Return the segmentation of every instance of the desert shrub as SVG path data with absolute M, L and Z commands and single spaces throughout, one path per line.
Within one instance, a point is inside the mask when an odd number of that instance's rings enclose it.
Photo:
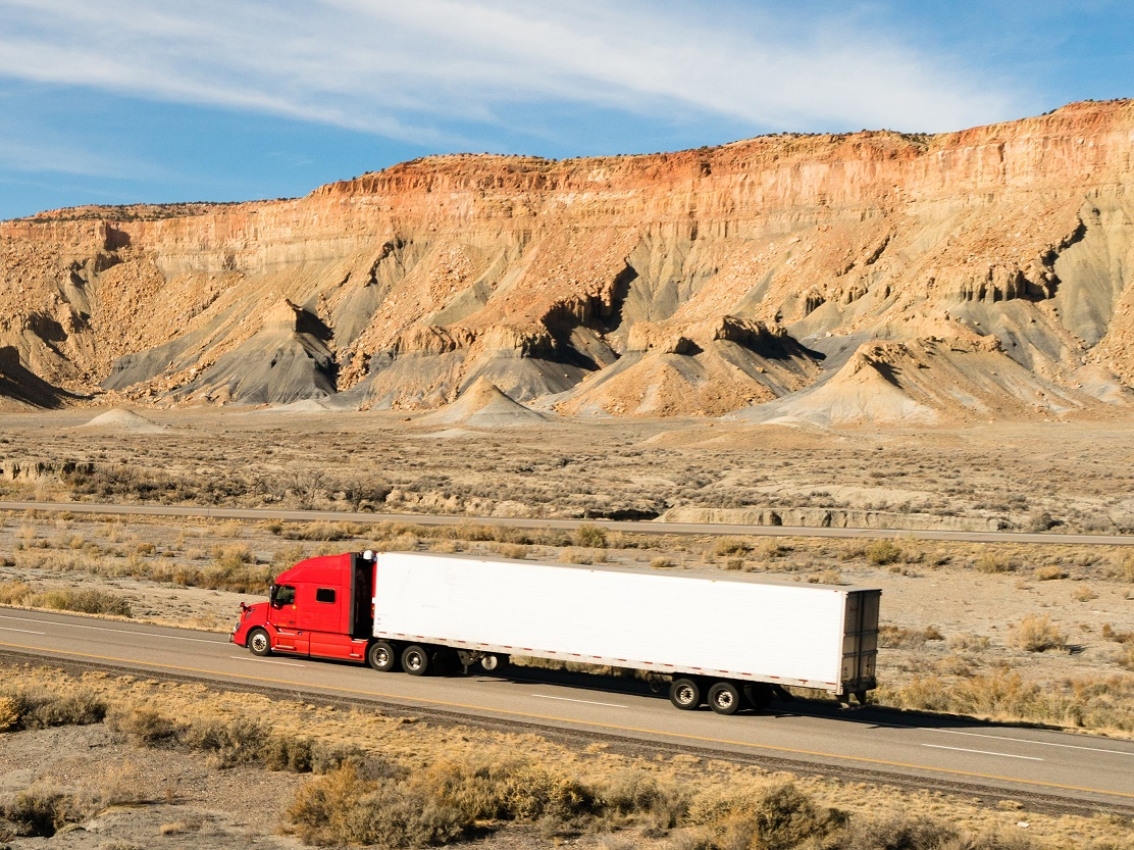
M 267 770 L 301 773 L 311 772 L 314 764 L 314 746 L 309 739 L 272 732 L 260 746 L 259 761 Z
M 57 831 L 70 822 L 77 820 L 74 802 L 71 797 L 56 790 L 40 787 L 33 787 L 18 794 L 10 803 L 0 806 L 0 818 L 12 825 L 17 835 L 25 837 L 53 837 Z
M 445 761 L 432 766 L 422 777 L 422 783 L 432 797 L 463 812 L 472 820 L 507 820 L 530 821 L 543 817 L 564 820 L 592 811 L 594 807 L 593 793 L 569 775 L 548 770 L 528 760 L 486 758 L 480 761 Z
M 1052 649 L 1064 649 L 1067 644 L 1067 638 L 1051 620 L 1048 615 L 1026 615 L 1015 628 L 1013 637 L 1016 645 L 1023 650 L 1030 652 L 1042 652 Z
M 713 837 L 711 847 L 741 850 L 787 850 L 807 841 L 820 839 L 846 823 L 846 816 L 834 809 L 821 809 L 791 782 L 772 785 L 757 793 L 704 792 L 693 800 L 690 811 L 690 821 L 706 828 Z
M 657 556 L 650 560 L 650 567 L 653 569 L 658 569 L 671 568 L 676 566 L 676 564 L 672 559 L 662 556 Z
M 879 646 L 884 648 L 901 649 L 910 649 L 922 647 L 928 640 L 941 640 L 942 638 L 936 627 L 930 627 L 926 629 L 913 629 L 889 625 L 881 625 L 879 629 Z
M 1129 554 L 1123 560 L 1118 569 L 1118 578 L 1124 581 L 1134 583 L 1134 554 Z
M 147 709 L 134 709 L 112 713 L 108 719 L 108 724 L 112 730 L 138 745 L 145 746 L 159 746 L 176 741 L 178 730 L 176 724 L 169 718 L 155 711 Z
M 503 557 L 518 560 L 522 560 L 526 558 L 529 552 L 528 547 L 521 544 L 505 543 L 493 544 L 493 549 Z
M 349 540 L 363 537 L 366 533 L 366 528 L 356 523 L 334 522 L 321 521 L 300 524 L 288 527 L 284 530 L 282 535 L 285 539 L 311 541 L 334 541 Z
M 305 841 L 318 844 L 361 843 L 395 848 L 447 843 L 466 835 L 473 825 L 502 821 L 565 821 L 594 812 L 597 803 L 590 791 L 569 775 L 558 773 L 523 759 L 500 759 L 489 756 L 479 760 L 439 762 L 420 772 L 398 778 L 366 776 L 358 766 L 349 762 L 306 784 L 297 794 L 286 814 L 291 828 Z
M 22 581 L 0 583 L 0 604 L 5 605 L 22 605 L 27 598 L 32 595 L 32 587 Z
M 347 764 L 309 782 L 300 788 L 286 813 L 288 825 L 305 842 L 319 845 L 348 844 L 368 844 L 391 848 L 416 847 L 447 843 L 461 836 L 472 824 L 457 808 L 437 803 L 412 784 L 383 779 L 366 779 L 353 764 Z
M 1010 572 L 1014 570 L 1015 566 L 1008 558 L 1001 556 L 989 551 L 984 551 L 976 560 L 974 566 L 980 572 L 993 574 Z
M 999 669 L 988 675 L 968 675 L 951 677 L 938 675 L 918 676 L 900 687 L 884 686 L 875 692 L 878 703 L 903 708 L 934 711 L 998 719 L 1049 723 L 1084 729 L 1134 731 L 1134 677 L 1122 676 L 1062 680 L 1057 683 L 1038 683 L 1024 679 L 1019 673 Z
M 0 692 L 0 731 L 13 731 L 21 729 L 37 729 L 69 725 L 88 725 L 101 722 L 106 717 L 107 706 L 95 693 L 83 691 L 67 694 L 21 691 Z
M 1134 671 L 1134 644 L 1126 646 L 1118 655 L 1117 662 L 1120 666 L 1128 670 Z
M 560 553 L 559 560 L 564 563 L 579 564 L 586 565 L 593 564 L 595 559 L 592 552 L 585 549 L 571 548 L 567 548 Z
M 742 538 L 734 537 L 723 537 L 716 540 L 712 549 L 713 554 L 720 557 L 724 557 L 732 555 L 743 555 L 752 551 L 753 547 L 748 541 Z
M 273 770 L 301 773 L 313 771 L 317 762 L 328 767 L 328 756 L 317 754 L 315 746 L 309 739 L 273 731 L 269 725 L 253 719 L 243 718 L 227 721 L 214 718 L 194 718 L 186 722 L 179 722 L 152 710 L 138 708 L 113 714 L 109 719 L 111 729 L 140 746 L 157 747 L 163 746 L 208 754 L 215 765 L 221 768 L 250 764 Z
M 107 706 L 95 693 L 80 691 L 72 694 L 60 695 L 45 695 L 41 697 L 33 697 L 22 721 L 24 728 L 43 728 L 70 725 L 88 725 L 102 722 L 107 715 Z
M 644 816 L 649 820 L 648 829 L 654 833 L 660 833 L 678 826 L 687 816 L 690 804 L 690 796 L 685 790 L 675 785 L 661 782 L 653 775 L 644 771 L 627 769 L 614 774 L 598 791 L 599 803 L 605 809 L 624 816 Z
M 0 696 L 0 733 L 14 730 L 19 728 L 25 710 L 23 702 L 15 696 Z
M 93 614 L 132 617 L 132 612 L 129 602 L 125 599 L 114 594 L 92 588 L 79 590 L 63 589 L 44 591 L 27 597 L 22 604 L 34 607 L 81 612 Z
M 825 850 L 949 850 L 973 845 L 963 840 L 960 834 L 951 826 L 935 819 L 899 816 L 886 820 L 856 819 L 830 836 L 821 846 Z
M 575 544 L 579 546 L 593 548 L 605 548 L 607 544 L 607 539 L 606 532 L 602 529 L 590 524 L 582 524 L 575 529 L 572 535 Z
M 1049 565 L 1035 569 L 1035 577 L 1041 581 L 1061 580 L 1067 578 L 1069 574 L 1066 570 L 1057 565 Z
M 903 552 L 898 546 L 888 539 L 879 539 L 867 546 L 864 553 L 868 561 L 872 564 L 881 566 L 893 563 L 903 559 Z
M 979 635 L 972 633 L 956 634 L 949 638 L 947 645 L 950 650 L 957 650 L 980 651 L 987 649 L 991 645 L 991 641 L 987 636 Z

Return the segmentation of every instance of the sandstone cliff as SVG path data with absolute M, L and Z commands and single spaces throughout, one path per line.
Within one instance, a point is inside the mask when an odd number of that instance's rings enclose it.
M 801 418 L 830 423 L 867 421 L 920 422 L 1068 413 L 1127 402 L 1134 368 L 1134 101 L 1074 104 L 1041 117 L 931 137 L 875 132 L 830 136 L 778 135 L 680 153 L 554 161 L 524 157 L 454 155 L 428 158 L 321 188 L 303 199 L 231 205 L 67 209 L 0 225 L 0 393 L 26 404 L 57 404 L 100 390 L 139 401 L 265 403 L 324 397 L 343 407 L 429 408 L 449 403 L 482 378 L 516 401 L 568 414 L 718 415 L 743 408 L 753 418 Z

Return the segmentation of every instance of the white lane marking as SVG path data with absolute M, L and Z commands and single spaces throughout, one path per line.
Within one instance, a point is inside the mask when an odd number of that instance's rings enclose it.
M 262 664 L 274 664 L 286 666 L 301 667 L 301 668 L 307 665 L 300 663 L 290 662 L 243 656 L 230 656 L 230 658 L 238 660 L 251 661 Z
M 29 630 L 12 628 L 0 627 L 0 631 L 15 632 L 44 636 L 46 636 L 46 632 L 42 632 Z
M 628 708 L 628 706 L 623 705 L 592 701 L 537 694 L 530 694 L 531 697 L 587 704 L 607 707 Z
M 1040 758 L 995 752 L 944 746 L 940 745 L 922 744 L 923 747 L 948 750 L 979 754 L 1035 761 L 1043 761 L 1044 759 Z
M 1019 739 L 1007 736 L 990 735 L 953 730 L 937 729 L 926 727 L 919 727 L 919 731 L 935 732 L 945 734 L 950 734 L 1020 743 L 1087 751 L 1129 756 L 1134 757 L 1134 751 L 1125 751 L 1102 748 L 1025 739 Z
M 199 642 L 215 644 L 223 643 L 222 641 L 181 637 L 156 633 L 82 625 L 73 623 L 61 623 L 57 621 L 42 620 L 31 618 L 19 618 L 0 615 L 4 619 L 14 619 L 23 622 L 29 622 L 64 627 L 99 631 L 123 634 L 134 636 L 151 637 L 189 642 Z M 35 634 L 47 634 L 45 633 L 35 632 Z

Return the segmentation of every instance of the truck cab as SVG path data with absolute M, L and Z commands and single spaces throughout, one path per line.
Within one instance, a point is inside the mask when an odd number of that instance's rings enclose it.
M 373 593 L 376 558 L 368 552 L 315 557 L 302 561 L 278 575 L 270 588 L 268 601 L 241 606 L 241 616 L 230 637 L 233 642 L 261 656 L 276 652 L 294 655 L 365 663 L 367 650 L 373 634 Z

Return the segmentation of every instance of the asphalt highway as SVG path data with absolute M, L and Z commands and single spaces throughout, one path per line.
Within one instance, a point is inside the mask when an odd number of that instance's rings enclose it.
M 364 667 L 283 656 L 256 658 L 223 635 L 120 621 L 0 607 L 0 651 L 103 665 L 130 671 L 202 680 L 217 685 L 266 688 L 291 694 L 348 698 L 408 710 L 439 711 L 449 715 L 492 720 L 519 727 L 562 730 L 684 749 L 771 759 L 777 763 L 844 773 L 865 772 L 878 776 L 988 790 L 990 794 L 1032 796 L 1069 801 L 1101 809 L 1134 811 L 1134 743 L 1052 731 L 905 715 L 872 708 L 839 711 L 828 704 L 803 701 L 773 705 L 767 712 L 719 716 L 706 709 L 686 713 L 673 708 L 663 694 L 651 694 L 642 683 L 597 682 L 587 688 L 579 680 L 513 669 L 497 675 L 414 677 L 401 673 L 379 673 Z
M 432 525 L 486 524 L 505 527 L 573 530 L 584 524 L 595 524 L 606 530 L 640 534 L 653 534 L 838 538 L 871 538 L 912 539 L 991 543 L 1028 543 L 1045 544 L 1134 546 L 1134 535 L 1096 535 L 1045 533 L 985 532 L 772 526 L 705 523 L 677 523 L 658 521 L 628 521 L 515 518 L 295 510 L 221 508 L 198 506 L 126 505 L 59 502 L 0 502 L 0 511 L 36 511 L 135 516 L 160 516 L 228 519 L 370 523 L 399 522 Z

